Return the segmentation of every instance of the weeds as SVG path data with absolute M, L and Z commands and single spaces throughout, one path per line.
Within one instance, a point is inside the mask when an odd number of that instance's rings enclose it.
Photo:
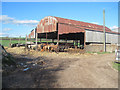
M 87 53 L 92 54 L 96 53 L 99 54 L 103 54 L 112 53 L 110 52 L 92 52 L 88 51 Z
M 120 62 L 113 62 L 113 68 L 114 68 L 119 71 L 120 71 Z

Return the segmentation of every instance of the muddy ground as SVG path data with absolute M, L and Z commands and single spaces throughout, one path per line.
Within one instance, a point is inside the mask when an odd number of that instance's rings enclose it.
M 118 86 L 118 71 L 112 68 L 112 62 L 115 60 L 114 53 L 104 54 L 91 54 L 85 53 L 87 54 L 72 53 L 62 52 L 58 53 L 58 54 L 54 52 L 50 53 L 46 52 L 26 51 L 24 51 L 24 48 L 20 48 L 14 47 L 16 48 L 7 48 L 6 50 L 13 55 L 16 60 L 17 66 L 17 67 L 15 70 L 11 71 L 6 75 L 3 74 L 2 80 L 3 86 L 3 88 L 117 88 Z M 26 71 L 24 71 L 25 68 L 30 68 Z

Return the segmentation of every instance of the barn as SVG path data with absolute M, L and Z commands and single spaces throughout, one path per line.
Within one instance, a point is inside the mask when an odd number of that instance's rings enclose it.
M 40 38 L 52 39 L 54 42 L 54 39 L 57 39 L 57 44 L 59 44 L 59 41 L 62 40 L 73 40 L 73 41 L 78 43 L 79 42 L 84 48 L 87 45 L 95 44 L 98 45 L 103 44 L 104 39 L 103 36 L 104 35 L 103 31 L 103 27 L 104 26 L 95 24 L 79 21 L 68 19 L 52 16 L 48 16 L 46 17 L 45 17 L 40 21 L 35 29 L 33 29 L 29 35 L 29 37 L 35 38 L 36 33 L 37 33 L 37 37 Z M 114 45 L 119 43 L 118 38 L 119 36 L 120 38 L 120 33 L 115 32 L 106 27 L 105 26 L 106 36 L 106 44 L 110 45 Z

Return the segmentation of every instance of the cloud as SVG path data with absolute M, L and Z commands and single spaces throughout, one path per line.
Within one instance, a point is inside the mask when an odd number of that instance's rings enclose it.
M 4 28 L 3 31 L 9 31 L 13 29 L 10 28 Z
M 111 26 L 113 27 L 110 27 L 110 29 L 117 29 L 119 27 L 115 26 Z
M 0 15 L 0 22 L 4 22 L 2 23 L 6 24 L 11 22 L 15 19 L 10 17 L 9 17 L 6 15 Z
M 90 22 L 94 24 L 100 24 L 97 22 Z
M 0 33 L 0 36 L 7 35 L 9 34 L 7 33 Z
M 117 26 L 114 26 L 110 27 L 111 30 L 116 32 L 120 32 L 118 30 L 118 27 Z
M 18 20 L 14 18 L 10 17 L 7 16 L 9 15 L 0 15 L 0 22 L 2 22 L 4 24 L 12 24 L 19 25 L 23 25 L 36 26 L 37 25 L 39 21 L 35 20 Z

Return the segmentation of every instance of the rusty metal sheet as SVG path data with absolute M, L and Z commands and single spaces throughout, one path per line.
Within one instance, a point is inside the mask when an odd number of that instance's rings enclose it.
M 51 32 L 57 31 L 56 28 L 57 23 L 56 25 L 57 21 L 56 18 L 49 16 L 44 18 L 38 23 L 37 28 L 38 28 L 37 31 L 38 33 L 42 33 Z
M 101 25 L 94 24 L 80 21 L 72 20 L 58 17 L 54 17 L 58 20 L 58 23 L 60 23 L 72 25 L 82 28 L 87 29 L 98 31 L 103 31 L 103 26 Z M 107 33 L 108 32 L 112 32 L 109 28 L 105 27 Z M 64 30 L 64 29 L 63 28 L 63 30 Z
M 37 28 L 37 33 L 40 33 L 53 32 L 57 31 L 57 22 L 58 24 L 58 30 L 59 34 L 70 33 L 86 32 L 84 31 L 87 29 L 92 30 L 99 31 L 103 32 L 103 27 L 104 26 L 95 24 L 79 21 L 73 20 L 57 17 L 49 16 L 44 18 L 38 23 Z M 107 32 L 116 33 L 112 31 L 109 29 L 109 28 L 105 27 L 106 32 Z
M 71 26 L 63 24 L 58 24 L 58 34 L 63 34 L 74 33 L 85 32 L 85 30 L 81 28 Z

